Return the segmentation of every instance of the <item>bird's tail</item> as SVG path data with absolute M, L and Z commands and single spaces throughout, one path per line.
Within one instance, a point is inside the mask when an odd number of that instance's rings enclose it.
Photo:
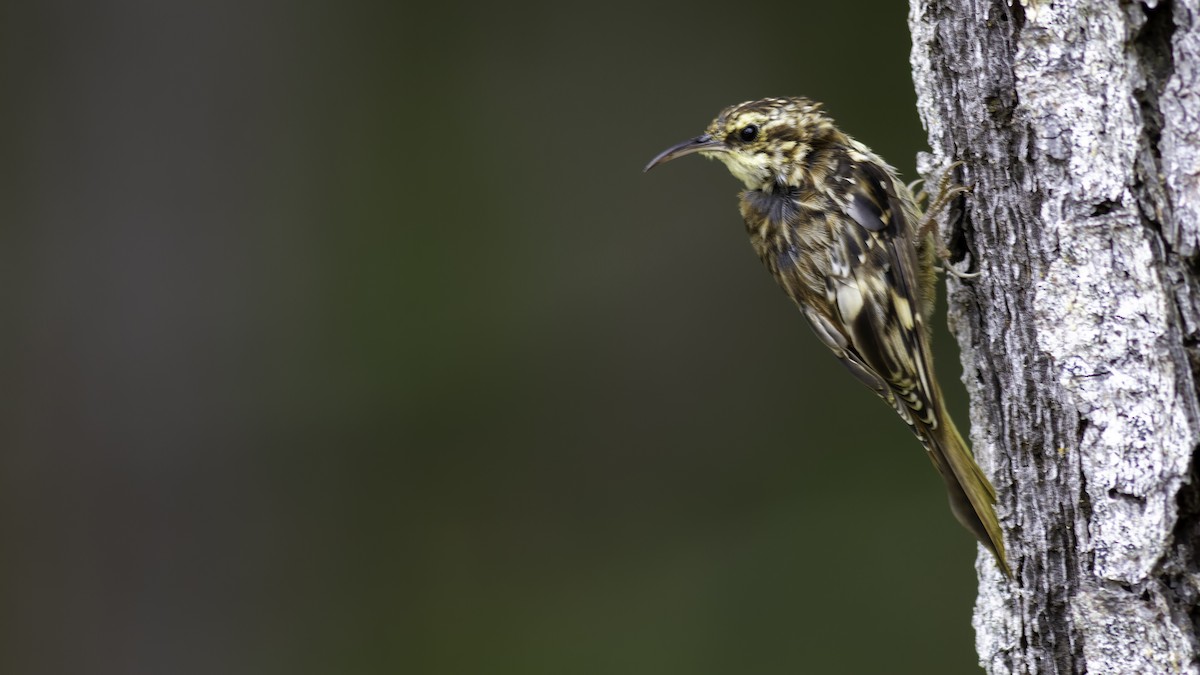
M 1012 574 L 1007 562 L 1002 533 L 994 508 L 996 497 L 995 490 L 975 461 L 972 453 L 947 413 L 941 409 L 939 417 L 940 426 L 927 436 L 933 460 L 946 484 L 950 506 L 958 521 L 975 535 L 978 540 L 994 554 L 998 565 L 1007 577 L 1011 578 Z

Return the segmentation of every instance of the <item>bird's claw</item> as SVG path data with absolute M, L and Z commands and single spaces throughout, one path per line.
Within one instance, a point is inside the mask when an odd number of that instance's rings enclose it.
M 964 272 L 956 269 L 950 259 L 950 252 L 943 247 L 938 251 L 938 255 L 941 260 L 940 270 L 961 280 L 968 280 L 975 279 L 981 276 L 981 272 Z

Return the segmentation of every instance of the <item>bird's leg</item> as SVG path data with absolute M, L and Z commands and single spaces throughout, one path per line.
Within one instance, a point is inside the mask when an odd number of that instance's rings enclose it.
M 963 161 L 956 161 L 945 170 L 938 183 L 936 195 L 924 210 L 923 219 L 918 229 L 919 236 L 923 238 L 932 234 L 937 246 L 936 255 L 942 262 L 941 269 L 960 279 L 969 279 L 978 277 L 979 273 L 967 273 L 958 271 L 951 265 L 949 260 L 951 253 L 936 235 L 937 215 L 956 198 L 971 191 L 973 187 L 955 184 L 953 177 L 955 169 L 963 165 Z M 918 205 L 929 200 L 929 193 L 924 189 L 915 196 Z
M 938 213 L 960 195 L 971 191 L 972 187 L 955 184 L 953 178 L 954 170 L 963 165 L 963 161 L 956 161 L 945 170 L 938 183 L 936 196 L 923 211 L 924 218 L 920 226 L 919 231 L 922 236 L 934 230 Z M 916 197 L 918 205 L 929 200 L 929 195 L 926 190 L 922 190 Z

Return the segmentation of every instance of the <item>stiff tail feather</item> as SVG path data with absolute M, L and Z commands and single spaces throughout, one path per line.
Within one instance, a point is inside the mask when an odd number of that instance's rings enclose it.
M 1007 577 L 1012 578 L 1012 572 L 1008 565 L 1001 529 L 994 508 L 996 497 L 995 490 L 975 461 L 971 452 L 949 416 L 943 410 L 940 419 L 941 425 L 930 437 L 931 447 L 938 456 L 935 460 L 936 465 L 939 459 L 942 465 L 938 467 L 946 484 L 951 508 L 958 521 L 975 535 L 978 540 L 993 553 L 999 567 Z

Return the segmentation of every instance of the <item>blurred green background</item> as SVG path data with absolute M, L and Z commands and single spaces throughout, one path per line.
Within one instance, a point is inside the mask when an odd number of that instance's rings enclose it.
M 827 354 L 752 255 L 736 211 L 737 183 L 718 165 L 692 157 L 643 176 L 641 166 L 665 146 L 697 134 L 723 105 L 761 96 L 803 94 L 823 101 L 841 125 L 913 177 L 914 154 L 924 148 L 908 64 L 905 2 L 500 4 L 217 1 L 198 3 L 119 0 L 103 3 L 6 3 L 0 12 L 2 275 L 0 518 L 3 528 L 0 671 L 8 673 L 495 673 L 499 674 L 973 673 L 973 540 L 952 521 L 936 474 L 903 424 Z M 966 423 L 957 356 L 938 319 L 941 374 L 961 426 Z

